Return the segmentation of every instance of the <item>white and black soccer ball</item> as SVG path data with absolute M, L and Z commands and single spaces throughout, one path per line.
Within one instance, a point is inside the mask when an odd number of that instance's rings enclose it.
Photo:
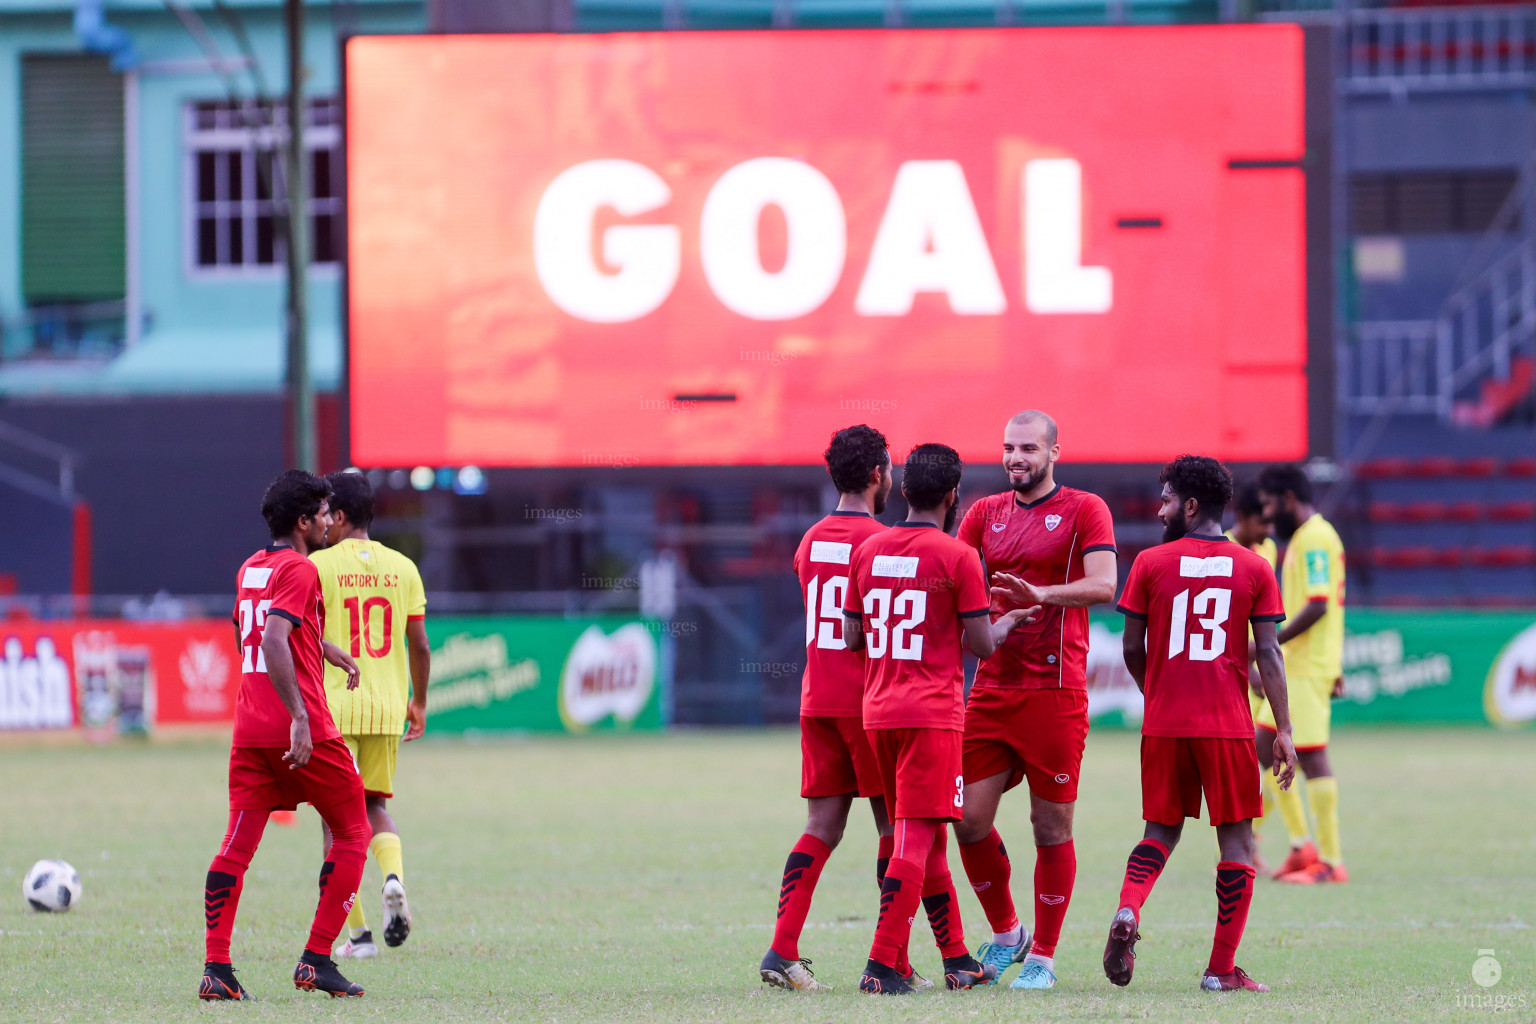
M 78 872 L 67 862 L 55 859 L 46 859 L 36 862 L 28 872 L 23 883 L 23 895 L 32 909 L 41 912 L 65 912 L 75 906 L 81 897 L 82 887 Z

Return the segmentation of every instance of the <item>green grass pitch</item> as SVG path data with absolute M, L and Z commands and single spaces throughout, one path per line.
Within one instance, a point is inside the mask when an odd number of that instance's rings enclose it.
M 755 968 L 769 941 L 781 865 L 803 822 L 796 733 L 789 731 L 412 744 L 403 751 L 396 801 L 416 926 L 406 946 L 349 968 L 368 996 L 345 1002 L 294 991 L 289 977 L 313 912 L 319 854 L 318 819 L 306 808 L 296 830 L 270 826 L 248 878 L 233 945 L 237 969 L 260 1003 L 203 1006 L 194 998 L 202 962 L 201 881 L 224 826 L 224 748 L 210 741 L 97 747 L 25 744 L 0 747 L 0 949 L 0 1021 L 328 1021 L 767 1022 L 1142 1019 L 1169 1020 L 1530 1020 L 1536 1013 L 1536 804 L 1531 800 L 1531 735 L 1470 731 L 1355 731 L 1335 740 L 1349 885 L 1295 889 L 1260 880 L 1239 963 L 1275 989 L 1267 996 L 1197 992 L 1213 929 L 1215 841 L 1208 825 L 1192 822 L 1145 911 L 1137 972 L 1129 990 L 1111 988 L 1099 963 L 1126 856 L 1140 832 L 1136 736 L 1096 729 L 1090 740 L 1077 819 L 1079 875 L 1050 993 L 988 990 L 875 1000 L 855 992 L 877 909 L 873 829 L 860 806 L 822 878 L 801 948 L 836 992 L 812 996 L 766 989 Z M 83 875 L 83 902 L 66 915 L 32 914 L 20 898 L 20 878 L 35 858 L 67 858 Z M 998 823 L 1016 858 L 1015 895 L 1028 908 L 1032 865 L 1025 798 L 1010 793 Z M 951 852 L 971 946 L 987 938 L 985 921 Z M 925 920 L 918 917 L 912 959 L 930 978 L 941 973 Z M 1470 976 L 1479 949 L 1495 949 L 1503 979 L 1484 990 Z M 370 860 L 362 898 L 377 923 L 379 874 Z M 1285 842 L 1277 822 L 1264 839 L 1272 860 Z

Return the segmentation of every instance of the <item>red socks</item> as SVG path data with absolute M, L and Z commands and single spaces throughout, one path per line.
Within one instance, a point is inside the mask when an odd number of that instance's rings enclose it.
M 1076 865 L 1075 846 L 1072 839 L 1060 844 L 1038 847 L 1034 879 L 1036 897 L 1034 937 L 1031 952 L 1044 957 L 1052 957 L 1066 916 L 1075 882 Z
M 894 850 L 894 836 L 879 836 L 878 841 L 876 872 L 877 886 L 883 885 L 886 872 Z
M 205 960 L 210 963 L 231 964 L 230 943 L 245 873 L 258 846 L 269 815 L 268 811 L 231 811 L 226 836 L 211 864 L 205 880 Z
M 927 819 L 899 819 L 895 824 L 893 853 L 882 884 L 879 915 L 869 958 L 905 974 L 910 967 L 906 957 L 912 923 L 922 899 L 925 878 L 946 823 Z M 958 931 L 958 911 L 954 909 L 955 901 L 951 896 L 950 903 L 954 930 Z
M 1011 864 L 1001 837 L 995 828 L 984 840 L 970 844 L 958 844 L 964 870 L 994 933 L 1007 933 L 1018 927 L 1019 921 L 1010 891 Z
M 894 857 L 887 871 L 881 892 L 879 915 L 869 958 L 894 969 L 901 966 L 910 936 L 911 924 L 920 903 L 925 869 L 912 861 Z
M 355 900 L 372 831 L 368 821 L 364 801 L 361 794 L 354 800 L 317 810 L 331 831 L 332 841 L 319 875 L 319 899 L 306 950 L 328 957 Z
M 1141 841 L 1133 850 L 1128 860 L 1125 877 L 1120 895 L 1119 906 L 1133 908 L 1139 920 L 1141 909 L 1165 866 L 1169 851 L 1168 847 L 1158 840 L 1148 838 Z
M 967 955 L 958 897 L 948 866 L 946 829 L 940 828 L 925 866 L 925 876 L 922 891 L 922 902 L 935 938 L 935 942 L 945 959 Z
M 802 835 L 791 851 L 785 864 L 778 906 L 778 914 L 771 948 L 787 960 L 799 960 L 798 940 L 808 914 L 817 882 L 832 849 L 822 840 L 808 833 Z
M 1208 967 L 1212 973 L 1223 975 L 1231 974 L 1235 968 L 1235 955 L 1243 934 L 1251 903 L 1255 874 L 1254 866 L 1223 860 L 1217 867 L 1216 887 L 1217 903 L 1217 920 L 1211 956 Z

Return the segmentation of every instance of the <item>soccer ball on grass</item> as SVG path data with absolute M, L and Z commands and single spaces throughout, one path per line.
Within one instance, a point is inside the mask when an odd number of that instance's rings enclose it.
M 47 859 L 38 861 L 28 872 L 23 883 L 23 895 L 32 909 L 41 912 L 64 912 L 72 908 L 80 899 L 82 888 L 78 872 L 69 864 L 61 860 Z

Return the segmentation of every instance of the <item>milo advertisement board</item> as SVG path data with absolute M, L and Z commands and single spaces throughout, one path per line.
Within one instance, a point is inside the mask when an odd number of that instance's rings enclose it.
M 1347 608 L 1343 664 L 1344 696 L 1333 703 L 1334 724 L 1492 724 L 1503 727 L 1521 727 L 1536 722 L 1536 612 L 1388 610 Z M 1091 621 L 1088 665 L 1089 713 L 1096 722 L 1139 727 L 1143 702 L 1122 661 L 1120 617 L 1095 614 Z
M 661 727 L 662 651 L 657 634 L 644 621 L 621 617 L 570 618 L 533 616 L 428 618 L 432 650 L 431 680 L 428 692 L 428 727 L 431 732 L 506 731 L 561 731 L 575 733 Z

